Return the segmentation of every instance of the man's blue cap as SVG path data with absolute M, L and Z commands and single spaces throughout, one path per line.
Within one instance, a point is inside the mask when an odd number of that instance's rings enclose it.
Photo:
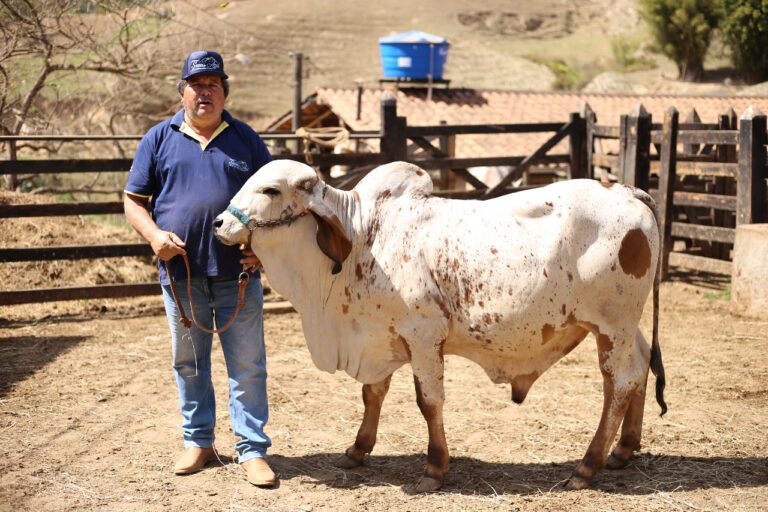
M 191 77 L 200 74 L 210 74 L 219 76 L 223 79 L 229 78 L 224 71 L 223 60 L 219 53 L 211 51 L 197 51 L 188 55 L 183 66 L 182 71 L 181 79 L 186 80 Z

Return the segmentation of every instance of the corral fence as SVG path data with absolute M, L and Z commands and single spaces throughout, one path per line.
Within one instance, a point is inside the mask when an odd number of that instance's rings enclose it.
M 318 149 L 313 153 L 291 153 L 274 156 L 312 164 L 331 185 L 350 190 L 371 168 L 395 160 L 410 161 L 431 172 L 436 185 L 435 195 L 466 199 L 487 199 L 562 179 L 603 177 L 647 189 L 657 198 L 664 235 L 663 269 L 665 276 L 670 264 L 730 274 L 730 256 L 736 224 L 760 222 L 766 219 L 766 116 L 752 107 L 738 119 L 732 111 L 720 117 L 718 124 L 703 124 L 694 119 L 679 124 L 676 110 L 667 111 L 663 124 L 655 124 L 642 106 L 621 117 L 619 126 L 601 125 L 588 105 L 562 122 L 509 124 L 408 126 L 406 117 L 398 116 L 395 98 L 384 96 L 381 103 L 381 132 L 351 132 L 350 139 L 378 140 L 379 152 L 336 154 Z M 0 305 L 79 299 L 112 298 L 159 294 L 157 282 L 5 291 L 0 291 Z M 68 260 L 153 255 L 147 243 L 122 244 L 20 248 L 0 248 L 0 263 L 49 260 Z M 528 155 L 460 158 L 453 156 L 457 135 L 525 134 L 552 133 L 544 143 Z M 16 174 L 128 172 L 132 159 L 23 160 L 0 160 L 0 175 Z M 0 218 L 116 214 L 124 212 L 122 202 L 103 201 L 47 204 L 0 204 Z M 71 136 L 61 137 L 1 136 L 0 141 L 94 141 L 139 140 L 141 136 Z M 489 187 L 468 170 L 480 166 L 505 166 L 509 172 L 499 183 Z M 264 141 L 298 140 L 297 134 L 288 132 L 260 133 Z M 613 138 L 620 148 L 613 153 L 594 150 Z M 331 178 L 330 168 L 343 165 L 350 170 L 340 177 Z M 421 150 L 416 156 L 408 146 Z M 555 152 L 566 145 L 568 150 Z

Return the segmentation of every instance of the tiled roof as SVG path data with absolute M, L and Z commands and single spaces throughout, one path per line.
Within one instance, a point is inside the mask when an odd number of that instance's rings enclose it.
M 715 123 L 719 114 L 725 114 L 731 107 L 739 116 L 750 106 L 755 106 L 764 112 L 768 112 L 768 96 L 693 96 L 671 95 L 626 95 L 572 92 L 536 92 L 433 88 L 429 102 L 426 88 L 401 88 L 395 91 L 398 115 L 407 117 L 408 124 L 413 126 L 436 125 L 444 120 L 448 124 L 530 123 L 568 121 L 570 113 L 580 111 L 584 102 L 588 103 L 597 116 L 598 124 L 618 125 L 621 114 L 629 114 L 640 102 L 653 117 L 653 122 L 661 122 L 665 112 L 671 105 L 678 109 L 682 121 L 693 107 L 703 123 Z M 379 130 L 380 126 L 380 102 L 383 89 L 363 89 L 359 121 L 357 118 L 357 88 L 318 88 L 313 95 L 317 104 L 326 106 L 353 131 Z M 535 134 L 473 135 L 458 135 L 456 142 L 456 157 L 525 155 L 533 151 L 551 136 L 552 132 Z M 562 145 L 556 152 L 564 150 Z

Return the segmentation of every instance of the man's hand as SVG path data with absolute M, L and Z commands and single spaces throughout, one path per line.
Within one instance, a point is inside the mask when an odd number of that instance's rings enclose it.
M 150 244 L 155 254 L 162 260 L 167 261 L 179 254 L 186 254 L 186 251 L 182 248 L 185 246 L 185 242 L 179 238 L 176 234 L 161 230 L 159 230 L 151 237 Z
M 243 252 L 244 258 L 238 261 L 243 264 L 243 271 L 249 271 L 253 273 L 262 265 L 259 259 L 249 247 L 244 244 L 240 244 L 239 249 Z

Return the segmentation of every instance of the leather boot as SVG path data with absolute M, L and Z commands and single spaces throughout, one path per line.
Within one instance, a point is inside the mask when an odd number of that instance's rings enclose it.
M 184 451 L 178 459 L 174 468 L 174 473 L 178 475 L 190 474 L 198 471 L 203 468 L 209 458 L 213 455 L 214 451 L 212 447 L 205 448 L 199 447 L 188 447 Z
M 256 457 L 241 463 L 241 466 L 246 473 L 248 482 L 259 487 L 272 487 L 275 483 L 275 474 L 271 469 L 265 459 L 261 457 Z

